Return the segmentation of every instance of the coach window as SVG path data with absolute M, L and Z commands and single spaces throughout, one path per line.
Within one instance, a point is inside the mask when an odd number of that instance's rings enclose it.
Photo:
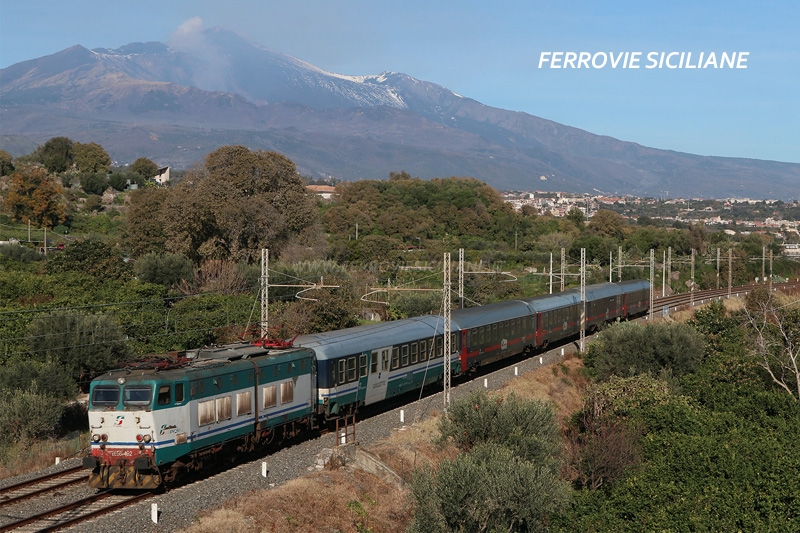
M 346 381 L 346 361 L 345 359 L 341 359 L 338 363 L 339 371 L 339 375 L 338 384 L 344 384 Z
M 367 376 L 367 355 L 363 354 L 359 356 L 359 377 L 363 377 Z
M 413 343 L 410 345 L 411 359 L 411 364 L 414 364 L 418 362 L 418 347 L 417 343 Z
M 395 346 L 392 350 L 391 369 L 394 370 L 398 368 L 399 364 L 399 349 Z
M 404 366 L 402 367 L 408 366 L 409 362 L 409 349 L 408 345 L 403 345 L 401 348 L 401 366 Z
M 160 405 L 166 405 L 170 404 L 171 400 L 171 391 L 169 385 L 163 385 L 159 387 L 158 393 L 157 404 Z
M 356 371 L 357 369 L 356 364 L 356 360 L 355 356 L 347 358 L 347 377 L 348 381 L 354 381 L 356 378 Z
M 498 326 L 497 324 L 493 324 L 492 327 L 492 339 L 493 341 L 498 339 Z
M 378 359 L 379 355 L 378 352 L 372 352 L 371 355 L 371 365 L 370 363 L 371 368 L 370 372 L 373 374 L 377 373 L 378 369 Z
M 441 336 L 436 338 L 436 356 L 440 358 L 443 354 L 443 336 L 442 338 Z
M 420 361 L 426 361 L 427 359 L 426 341 L 420 341 L 419 344 L 420 357 Z
M 458 345 L 457 347 L 458 337 L 456 333 L 451 333 L 451 351 L 456 352 L 454 351 L 458 351 Z
M 482 346 L 484 343 L 484 328 L 482 325 L 478 330 L 478 337 L 477 341 L 479 346 Z

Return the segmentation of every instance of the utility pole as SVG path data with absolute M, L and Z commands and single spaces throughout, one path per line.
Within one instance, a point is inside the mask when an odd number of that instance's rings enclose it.
M 762 246 L 762 263 L 761 278 L 762 284 L 766 282 L 765 277 L 765 273 L 766 251 L 766 246 Z
M 728 298 L 730 298 L 732 293 L 732 248 L 729 248 L 728 259 Z
M 458 284 L 459 308 L 462 309 L 464 308 L 464 249 L 460 247 L 459 252 L 459 273 Z
M 565 249 L 563 246 L 561 249 L 561 262 L 560 289 L 562 293 L 564 291 L 565 275 Z
M 586 313 L 585 274 L 585 248 L 581 248 L 580 286 L 581 309 L 580 340 L 580 352 L 585 354 L 585 333 Z
M 667 256 L 667 272 L 668 286 L 669 288 L 669 283 L 671 276 L 671 260 L 672 262 L 671 255 L 671 247 L 672 246 L 668 247 Z
M 716 289 L 720 289 L 720 260 L 721 262 L 720 253 L 720 249 L 718 246 L 717 250 L 716 271 Z
M 695 282 L 694 278 L 695 266 L 695 250 L 696 249 L 692 248 L 691 252 L 691 268 L 690 303 L 694 307 L 694 294 Z
M 269 323 L 268 308 L 269 276 L 269 249 L 262 249 L 261 266 L 261 293 L 262 297 L 261 302 L 261 338 L 265 340 L 268 336 L 268 325 Z
M 662 263 L 662 297 L 666 297 L 666 250 L 662 251 L 662 258 L 663 256 Z
M 654 277 L 655 264 L 654 257 L 654 249 L 650 248 L 650 281 L 649 302 L 649 306 L 650 312 L 649 319 L 652 324 L 654 313 L 653 291 Z
M 769 261 L 770 259 L 769 270 L 769 289 L 770 293 L 772 293 L 773 287 L 772 288 L 773 278 L 773 251 L 774 250 L 770 249 L 770 254 Z
M 612 276 L 613 278 L 613 252 L 609 251 L 609 283 L 613 282 Z
M 451 374 L 451 295 L 450 272 L 451 267 L 450 262 L 450 253 L 444 253 L 443 278 L 444 276 L 443 297 L 444 319 L 444 329 L 443 333 L 444 339 L 444 389 L 443 394 L 444 410 L 446 411 L 450 404 Z
M 553 274 L 553 255 L 551 251 L 550 256 L 550 266 L 549 287 L 549 293 L 552 294 L 553 292 L 553 281 L 554 283 Z
M 622 248 L 620 245 L 618 248 L 618 282 L 622 282 Z

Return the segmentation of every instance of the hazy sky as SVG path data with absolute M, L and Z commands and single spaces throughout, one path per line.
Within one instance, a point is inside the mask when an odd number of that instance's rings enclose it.
M 706 155 L 732 156 L 800 162 L 800 1 L 607 1 L 432 1 L 278 0 L 127 0 L 0 0 L 0 67 L 58 52 L 72 45 L 112 48 L 139 41 L 166 41 L 180 25 L 197 16 L 205 27 L 221 26 L 239 32 L 257 44 L 303 59 L 325 70 L 354 76 L 395 70 L 442 86 L 491 106 L 525 112 L 596 133 L 655 147 Z M 638 69 L 621 68 L 538 68 L 542 52 L 634 53 L 642 52 Z M 745 68 L 645 68 L 649 52 L 692 52 L 692 66 L 700 55 L 747 52 Z

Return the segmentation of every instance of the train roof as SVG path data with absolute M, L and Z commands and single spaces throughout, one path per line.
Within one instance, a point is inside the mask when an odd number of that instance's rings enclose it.
M 424 316 L 355 327 L 342 330 L 297 336 L 293 345 L 313 349 L 316 353 L 319 360 L 331 359 L 355 354 L 435 336 L 443 333 L 443 317 L 433 315 Z
M 140 361 L 132 363 L 125 367 L 107 372 L 97 377 L 93 381 L 115 380 L 120 377 L 133 376 L 142 376 L 158 377 L 169 380 L 179 379 L 189 374 L 193 377 L 202 377 L 209 373 L 217 372 L 220 367 L 225 366 L 235 367 L 238 362 L 243 360 L 258 359 L 261 364 L 266 363 L 278 364 L 288 361 L 293 361 L 303 357 L 312 357 L 311 351 L 295 347 L 285 349 L 267 348 L 244 342 L 232 344 L 186 351 L 186 357 L 178 358 L 164 358 Z M 252 368 L 251 364 L 247 362 L 247 368 Z
M 524 300 L 531 308 L 535 312 L 543 312 L 568 306 L 580 303 L 580 293 L 570 290 L 565 292 L 555 294 L 539 296 Z
M 483 306 L 454 310 L 452 312 L 451 319 L 453 323 L 453 329 L 468 329 L 481 326 L 487 324 L 528 316 L 533 312 L 525 301 L 517 300 L 512 300 Z
M 622 281 L 615 284 L 624 290 L 624 292 L 629 292 L 639 290 L 650 290 L 650 283 L 648 280 L 639 279 L 634 280 Z

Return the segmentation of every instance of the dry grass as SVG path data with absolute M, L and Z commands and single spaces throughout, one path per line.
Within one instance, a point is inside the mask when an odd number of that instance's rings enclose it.
M 583 361 L 572 353 L 566 353 L 564 360 L 523 376 L 516 377 L 500 390 L 503 395 L 513 392 L 520 398 L 552 402 L 557 418 L 561 423 L 582 407 L 583 394 L 588 381 L 585 376 Z
M 217 510 L 201 517 L 198 521 L 185 531 L 189 533 L 214 533 L 233 531 L 244 533 L 257 532 L 284 533 L 333 531 L 370 531 L 374 533 L 399 531 L 405 529 L 413 518 L 408 501 L 408 492 L 385 483 L 373 476 L 358 470 L 339 469 L 319 471 L 291 481 L 276 489 L 250 494 L 226 503 L 226 508 Z
M 0 479 L 17 476 L 44 469 L 53 465 L 57 456 L 63 460 L 83 455 L 83 450 L 88 444 L 88 435 L 75 435 L 70 438 L 57 441 L 36 441 L 29 445 L 21 444 L 16 444 L 2 450 L 2 461 L 0 461 Z
M 411 479 L 414 470 L 429 465 L 436 465 L 444 459 L 454 459 L 458 452 L 455 446 L 440 446 L 435 443 L 439 440 L 438 423 L 438 415 L 395 432 L 387 439 L 371 446 L 367 450 L 377 457 L 408 483 Z

